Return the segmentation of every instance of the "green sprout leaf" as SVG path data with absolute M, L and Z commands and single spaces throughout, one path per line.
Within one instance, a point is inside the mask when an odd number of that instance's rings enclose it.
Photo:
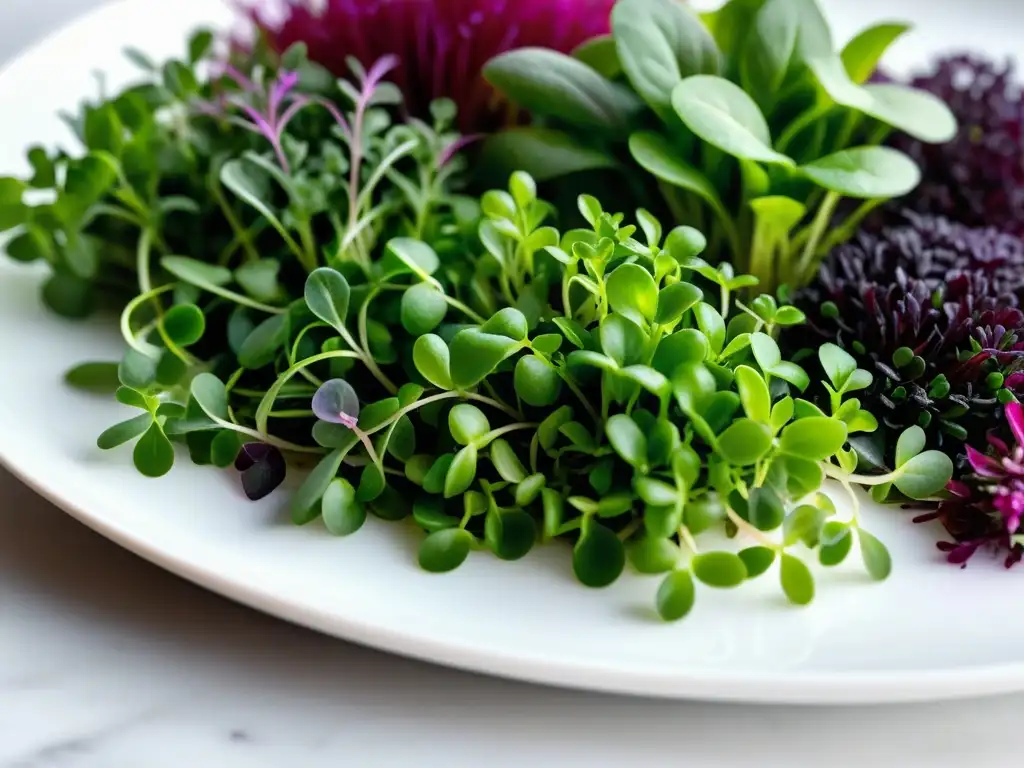
M 606 286 L 609 303 L 614 311 L 627 316 L 639 316 L 649 322 L 653 320 L 658 309 L 659 298 L 657 285 L 649 272 L 638 264 L 623 264 L 609 275 Z
M 535 546 L 537 535 L 537 527 L 533 518 L 527 513 L 521 510 L 499 511 L 494 509 L 488 514 L 485 524 L 485 540 L 492 552 L 502 560 L 513 561 L 523 558 Z
M 807 565 L 800 559 L 784 552 L 781 556 L 780 583 L 786 596 L 794 605 L 806 605 L 813 601 L 815 593 L 815 586 L 813 576 Z
M 175 306 L 168 310 L 163 318 L 163 327 L 169 338 L 176 344 L 183 347 L 191 346 L 200 340 L 205 332 L 206 322 L 205 316 L 200 308 L 192 304 L 185 304 Z
M 705 174 L 692 165 L 665 136 L 651 131 L 641 131 L 632 134 L 629 139 L 630 153 L 637 164 L 659 179 L 669 184 L 694 193 L 703 199 L 720 218 L 728 218 L 727 214 L 715 187 Z
M 449 572 L 459 567 L 467 559 L 473 540 L 473 536 L 461 528 L 449 528 L 432 533 L 423 540 L 419 552 L 419 565 L 426 571 L 433 573 L 442 573 Z
M 823 566 L 836 566 L 844 561 L 852 548 L 853 538 L 851 529 L 848 524 L 836 521 L 830 521 L 824 524 L 820 534 L 819 560 Z
M 466 446 L 478 440 L 490 431 L 490 424 L 485 414 L 476 406 L 466 403 L 460 403 L 453 407 L 449 413 L 448 422 L 453 439 L 460 445 Z
M 933 497 L 945 488 L 952 477 L 953 471 L 952 461 L 946 454 L 939 451 L 926 451 L 910 459 L 896 471 L 893 481 L 894 485 L 904 494 L 911 499 L 923 500 Z
M 834 344 L 829 342 L 819 348 L 819 359 L 834 388 L 838 391 L 844 390 L 847 382 L 857 368 L 856 360 L 846 351 Z
M 688 283 L 681 282 L 665 287 L 658 296 L 657 309 L 654 320 L 660 324 L 667 325 L 677 322 L 689 310 L 702 300 L 703 292 L 698 288 Z
M 863 199 L 900 197 L 912 191 L 921 181 L 920 169 L 907 155 L 888 147 L 870 146 L 843 150 L 800 167 L 802 173 L 825 189 L 850 197 Z
M 780 449 L 790 455 L 814 461 L 821 461 L 833 455 L 842 448 L 847 438 L 847 427 L 841 420 L 825 417 L 810 417 L 800 419 L 792 423 L 783 430 L 780 441 Z
M 64 379 L 67 384 L 77 389 L 91 392 L 108 394 L 114 392 L 121 384 L 118 374 L 118 364 L 110 362 L 87 362 L 74 366 L 65 373 Z
M 695 599 L 695 587 L 692 576 L 689 570 L 676 570 L 665 577 L 658 590 L 656 598 L 656 606 L 660 617 L 665 621 L 677 621 L 685 617 L 692 609 Z
M 412 336 L 421 336 L 434 330 L 444 319 L 447 313 L 448 305 L 443 294 L 432 284 L 424 282 L 414 286 L 404 293 L 401 302 L 401 324 Z
M 425 242 L 411 238 L 392 238 L 387 244 L 381 266 L 384 273 L 390 276 L 405 273 L 415 274 L 420 280 L 425 282 L 429 280 L 431 275 L 439 269 L 440 261 L 435 251 Z
M 868 113 L 925 143 L 938 144 L 950 141 L 956 134 L 958 126 L 956 118 L 946 103 L 936 96 L 928 92 L 893 83 L 874 83 L 862 86 L 871 101 Z
M 921 427 L 914 425 L 903 431 L 898 439 L 895 454 L 895 464 L 897 469 L 903 467 L 906 463 L 919 454 L 924 450 L 926 443 L 926 436 L 924 431 Z
M 488 376 L 501 362 L 521 349 L 522 343 L 501 335 L 486 332 L 481 329 L 465 329 L 456 334 L 451 343 L 450 350 L 452 385 L 461 390 L 475 386 Z
M 749 419 L 737 419 L 717 438 L 717 451 L 729 463 L 739 466 L 748 466 L 753 464 L 763 457 L 771 447 L 772 437 L 770 430 L 766 425 Z
M 671 105 L 670 96 L 675 86 L 685 77 L 698 74 L 717 74 L 720 68 L 720 55 L 713 39 L 695 13 L 681 4 L 664 2 L 660 0 L 623 0 L 615 4 L 612 13 L 613 38 L 621 65 L 634 89 L 649 105 L 661 114 L 669 114 Z
M 583 585 L 593 588 L 602 588 L 608 586 L 618 579 L 624 569 L 626 558 L 624 546 L 615 533 L 599 523 L 591 523 L 587 527 L 575 546 L 573 554 L 573 567 L 576 577 Z
M 562 380 L 554 368 L 540 357 L 533 355 L 528 355 L 519 359 L 515 368 L 514 383 L 516 394 L 527 404 L 536 407 L 547 407 L 557 402 L 562 390 Z
M 885 581 L 891 573 L 892 567 L 892 562 L 890 554 L 884 544 L 871 534 L 862 529 L 858 529 L 858 536 L 862 558 L 866 569 L 871 577 L 877 581 Z
M 639 99 L 627 88 L 607 80 L 585 64 L 558 52 L 540 48 L 522 48 L 495 57 L 484 68 L 485 78 L 498 90 L 529 112 L 553 116 L 573 126 L 619 135 L 625 135 L 641 107 Z
M 498 438 L 490 444 L 490 458 L 496 470 L 502 479 L 510 483 L 522 483 L 526 478 L 526 470 L 522 463 L 507 440 Z M 538 476 L 543 480 L 543 475 Z
M 322 517 L 325 526 L 330 533 L 336 536 L 347 536 L 359 530 L 366 521 L 366 509 L 356 498 L 356 491 L 350 483 L 342 478 L 337 478 L 329 484 L 322 497 L 321 503 Z
M 751 334 L 750 344 L 756 361 L 763 371 L 767 372 L 775 370 L 782 363 L 781 352 L 777 343 L 774 339 L 764 333 L 758 332 Z
M 761 575 L 767 571 L 775 561 L 776 554 L 775 550 L 762 546 L 758 546 L 741 550 L 738 554 L 738 556 L 746 568 L 748 579 L 753 579 Z
M 679 549 L 670 539 L 646 536 L 631 544 L 628 548 L 628 557 L 634 568 L 640 573 L 650 575 L 666 573 L 674 569 L 680 557 Z
M 774 422 L 770 395 L 768 387 L 762 376 L 753 369 L 747 366 L 738 366 L 735 371 L 737 385 L 744 410 L 748 417 L 756 422 L 767 423 Z M 783 423 L 788 422 L 790 418 L 786 418 Z
M 475 445 L 469 444 L 457 453 L 451 463 L 445 476 L 444 487 L 444 498 L 451 498 L 461 495 L 469 489 L 475 479 L 477 467 L 478 451 Z
M 736 554 L 728 552 L 709 552 L 695 556 L 691 562 L 691 567 L 696 578 L 709 586 L 720 588 L 730 588 L 738 586 L 747 578 L 747 570 L 743 560 Z
M 867 28 L 854 37 L 842 50 L 841 57 L 844 66 L 851 80 L 858 84 L 866 83 L 875 72 L 883 54 L 895 41 L 910 29 L 909 25 L 897 23 L 882 23 Z
M 133 460 L 136 468 L 146 477 L 157 478 L 166 474 L 171 470 L 174 460 L 174 450 L 170 441 L 159 424 L 153 421 L 136 444 L 133 454 Z
M 431 334 L 419 336 L 413 347 L 413 361 L 417 371 L 430 383 L 443 390 L 451 390 L 453 386 L 450 370 L 450 350 L 443 340 L 438 336 Z
M 350 297 L 349 283 L 341 273 L 331 268 L 322 267 L 313 271 L 307 279 L 304 292 L 305 301 L 310 310 L 318 318 L 342 333 L 346 332 L 345 320 L 347 315 Z
M 145 413 L 119 423 L 109 428 L 102 433 L 97 440 L 97 446 L 102 450 L 109 450 L 122 445 L 138 437 L 147 431 L 153 424 L 153 418 L 151 414 Z
M 643 432 L 633 419 L 624 414 L 617 414 L 609 419 L 605 426 L 607 436 L 612 446 L 620 457 L 629 464 L 642 472 L 646 472 L 647 464 L 647 439 Z
M 336 478 L 346 452 L 344 449 L 338 449 L 325 456 L 309 474 L 298 490 L 291 499 L 290 508 L 292 520 L 296 525 L 305 525 L 314 520 L 321 511 L 319 503 L 330 484 Z
M 685 79 L 676 86 L 672 94 L 672 103 L 677 115 L 691 131 L 708 143 L 734 157 L 761 162 L 793 165 L 793 159 L 773 150 L 768 124 L 754 100 L 738 86 L 726 79 L 711 75 L 695 75 Z
M 223 382 L 211 373 L 201 373 L 192 380 L 190 390 L 192 396 L 200 407 L 210 418 L 224 420 L 228 419 L 227 398 L 227 391 Z

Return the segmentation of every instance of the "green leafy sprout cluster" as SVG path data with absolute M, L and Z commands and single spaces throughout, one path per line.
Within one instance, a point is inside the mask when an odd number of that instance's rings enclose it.
M 585 196 L 579 205 L 591 228 L 561 232 L 545 223 L 552 209 L 537 198 L 532 178 L 517 172 L 508 190 L 483 196 L 479 256 L 466 257 L 473 267 L 471 290 L 448 302 L 458 288 L 433 248 L 415 238 L 392 238 L 372 274 L 355 284 L 331 266 L 316 269 L 306 280 L 303 302 L 310 316 L 299 335 L 325 327 L 334 332 L 318 352 L 290 363 L 263 394 L 250 427 L 236 423 L 231 385 L 208 372 L 193 377 L 185 409 L 202 412 L 197 422 L 171 421 L 173 432 L 212 429 L 258 435 L 262 442 L 292 448 L 272 434 L 271 419 L 283 389 L 302 373 L 327 375 L 331 359 L 363 365 L 388 390 L 390 380 L 363 357 L 358 338 L 368 319 L 387 311 L 379 297 L 394 296 L 405 338 L 395 341 L 410 382 L 382 399 L 369 401 L 347 378 L 324 379 L 313 402 L 312 440 L 294 449 L 324 454 L 291 500 L 292 518 L 300 526 L 321 518 L 329 531 L 344 536 L 359 530 L 369 512 L 390 521 L 411 517 L 425 532 L 418 560 L 426 571 L 447 572 L 462 564 L 472 549 L 483 548 L 508 561 L 522 558 L 539 542 L 565 537 L 573 543 L 573 569 L 581 584 L 600 588 L 616 581 L 629 559 L 640 573 L 665 574 L 656 601 L 663 619 L 686 616 L 696 596 L 695 580 L 715 588 L 731 588 L 762 574 L 778 559 L 781 587 L 792 603 L 805 604 L 814 596 L 814 577 L 794 547 L 811 548 L 825 566 L 841 563 L 857 538 L 870 575 L 882 580 L 891 569 L 885 547 L 852 517 L 840 521 L 830 500 L 818 491 L 826 475 L 843 482 L 891 483 L 911 498 L 927 498 L 942 489 L 953 471 L 947 457 L 935 451 L 914 455 L 887 477 L 858 478 L 848 436 L 878 426 L 849 394 L 869 385 L 872 378 L 837 347 L 824 346 L 820 357 L 829 375 L 830 415 L 799 396 L 811 383 L 801 368 L 783 359 L 773 336 L 783 324 L 801 321 L 798 311 L 763 296 L 746 307 L 732 293 L 750 281 L 698 259 L 706 241 L 696 230 L 680 226 L 664 237 L 658 220 L 639 210 L 640 231 Z M 701 549 L 700 535 L 715 528 L 738 540 L 735 549 Z M 470 305 L 499 307 L 485 318 Z
M 490 139 L 490 158 L 507 158 L 544 179 L 586 170 L 605 169 L 629 177 L 642 168 L 652 181 L 637 194 L 647 201 L 660 196 L 676 221 L 695 225 L 709 233 L 712 253 L 759 279 L 761 291 L 801 287 L 814 277 L 821 260 L 834 246 L 850 238 L 867 214 L 884 202 L 912 191 L 921 177 L 911 158 L 881 144 L 894 128 L 927 143 L 947 142 L 956 134 L 956 120 L 946 105 L 933 95 L 898 84 L 867 83 L 884 51 L 908 27 L 886 23 L 866 29 L 839 52 L 816 0 L 733 0 L 703 18 L 676 0 L 619 0 L 612 13 L 612 35 L 587 43 L 571 56 L 540 48 L 519 49 L 494 58 L 484 70 L 490 83 L 538 118 L 533 126 L 509 130 Z M 860 202 L 851 212 L 839 206 L 846 197 Z
M 802 396 L 813 384 L 803 369 L 782 357 L 776 339 L 781 330 L 805 321 L 800 310 L 754 290 L 759 278 L 704 261 L 709 243 L 698 229 L 682 224 L 666 232 L 656 215 L 637 209 L 633 225 L 588 194 L 578 197 L 579 228 L 558 225 L 566 213 L 539 198 L 534 177 L 515 171 L 506 188 L 474 197 L 457 193 L 464 176 L 451 103 L 435 103 L 432 122 L 395 118 L 398 93 L 384 78 L 393 62 L 383 61 L 340 82 L 306 60 L 302 46 L 252 67 L 201 83 L 197 70 L 211 46 L 208 32 L 191 39 L 187 58 L 158 67 L 135 52 L 149 79 L 68 118 L 88 150 L 80 157 L 31 149 L 32 178 L 0 180 L 0 223 L 12 231 L 9 255 L 51 265 L 42 298 L 53 310 L 72 318 L 111 304 L 119 309 L 126 351 L 118 362 L 86 362 L 67 373 L 73 386 L 115 392 L 118 402 L 139 412 L 99 436 L 102 450 L 132 444 L 135 467 L 151 478 L 170 472 L 180 443 L 195 463 L 239 468 L 247 495 L 259 499 L 281 483 L 287 461 L 311 469 L 288 503 L 296 525 L 320 521 L 332 535 L 353 535 L 370 514 L 389 521 L 410 519 L 425 532 L 418 561 L 429 572 L 451 571 L 479 548 L 507 561 L 521 559 L 537 544 L 560 539 L 571 545 L 575 576 L 587 587 L 607 587 L 631 564 L 640 573 L 662 575 L 656 606 L 665 620 L 682 619 L 693 607 L 698 585 L 726 589 L 762 575 L 778 561 L 781 589 L 794 604 L 808 604 L 816 591 L 807 552 L 829 567 L 843 561 L 857 540 L 868 572 L 879 581 L 891 570 L 886 548 L 861 526 L 855 494 L 851 514 L 840 516 L 820 487 L 826 478 L 924 499 L 939 493 L 952 475 L 948 457 L 924 447 L 919 428 L 903 433 L 897 469 L 887 475 L 860 477 L 849 436 L 878 428 L 855 396 L 872 378 L 837 346 L 821 347 L 829 413 Z M 48 192 L 45 202 L 28 202 L 27 189 Z

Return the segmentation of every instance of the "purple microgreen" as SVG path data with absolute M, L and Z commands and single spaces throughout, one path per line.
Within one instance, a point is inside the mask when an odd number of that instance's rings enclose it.
M 312 409 L 315 415 L 321 420 L 346 426 L 353 429 L 358 425 L 358 417 L 360 409 L 359 398 L 352 386 L 342 379 L 333 379 L 325 382 L 317 391 L 312 400 Z
M 281 451 L 275 447 L 262 443 L 247 443 L 241 449 L 235 462 L 235 468 L 240 471 L 243 490 L 250 500 L 257 501 L 266 497 L 282 484 L 286 476 L 287 466 Z

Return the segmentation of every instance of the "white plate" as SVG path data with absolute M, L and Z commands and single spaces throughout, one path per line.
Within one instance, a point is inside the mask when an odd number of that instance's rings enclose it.
M 126 452 L 99 453 L 94 436 L 124 415 L 122 407 L 72 392 L 61 384 L 63 370 L 83 359 L 115 359 L 121 349 L 110 329 L 63 322 L 44 312 L 36 296 L 39 273 L 0 260 L 0 459 L 41 493 L 105 536 L 188 579 L 268 613 L 360 643 L 453 666 L 544 683 L 649 695 L 772 702 L 864 702 L 928 699 L 1024 689 L 1020 639 L 1024 634 L 1024 592 L 1021 577 L 979 557 L 965 572 L 944 564 L 933 547 L 934 532 L 912 525 L 906 514 L 894 509 L 868 509 L 870 528 L 892 547 L 896 565 L 891 581 L 876 587 L 855 569 L 820 576 L 817 603 L 803 611 L 786 606 L 771 576 L 731 593 L 702 591 L 693 615 L 683 623 L 663 626 L 652 615 L 655 580 L 628 576 L 606 591 L 588 591 L 571 580 L 568 551 L 555 545 L 512 565 L 478 554 L 453 575 L 433 576 L 420 572 L 415 561 L 416 536 L 409 527 L 373 522 L 351 539 L 335 540 L 317 527 L 290 528 L 279 509 L 285 494 L 255 506 L 242 498 L 233 475 L 180 461 L 171 475 L 155 482 L 136 475 Z M 96 92 L 93 70 L 103 70 L 112 86 L 133 75 L 119 53 L 129 43 L 159 57 L 180 52 L 188 29 L 197 22 L 225 22 L 226 10 L 210 0 L 130 0 L 107 5 L 31 50 L 0 75 L 0 171 L 26 171 L 22 150 L 31 143 L 66 142 L 69 138 L 55 113 Z M 922 60 L 926 50 L 949 43 L 987 45 L 990 50 L 1011 50 L 1012 30 L 1024 28 L 1024 6 L 989 8 L 983 30 L 970 3 L 903 2 L 897 15 L 920 20 L 922 30 L 894 53 L 898 61 Z M 836 2 L 831 5 L 841 39 L 865 22 L 889 16 L 889 2 Z

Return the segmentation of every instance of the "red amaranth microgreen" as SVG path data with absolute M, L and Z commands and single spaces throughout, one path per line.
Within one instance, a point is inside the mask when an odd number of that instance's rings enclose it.
M 939 542 L 939 549 L 946 553 L 950 563 L 964 565 L 980 550 L 987 549 L 997 553 L 1005 553 L 1005 564 L 1007 568 L 1019 563 L 1024 555 L 1024 531 L 1021 526 L 1024 509 L 1024 408 L 1016 401 L 1005 406 L 1005 429 L 991 431 L 988 437 L 986 451 L 967 446 L 969 469 L 962 477 L 948 484 L 949 498 L 941 502 L 936 511 L 920 516 L 917 521 L 938 519 L 953 538 L 954 542 Z

